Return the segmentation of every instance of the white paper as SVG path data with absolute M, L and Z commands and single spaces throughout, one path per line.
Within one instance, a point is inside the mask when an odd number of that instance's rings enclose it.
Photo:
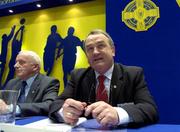
M 72 126 L 64 123 L 54 123 L 48 118 L 49 119 L 45 119 L 35 122 L 25 125 L 23 126 L 30 128 L 37 128 L 45 130 L 49 130 L 53 131 L 64 132 L 70 131 L 73 127 L 78 125 L 81 124 L 81 123 L 86 121 L 87 119 L 83 117 L 81 117 L 76 124 L 77 125 Z
M 83 117 L 81 118 L 79 118 L 78 123 L 77 121 L 76 125 L 72 126 L 64 123 L 54 123 L 49 119 L 45 119 L 38 121 L 28 124 L 24 125 L 15 125 L 4 123 L 0 123 L 0 130 L 2 130 L 6 132 L 67 132 L 71 131 L 72 128 L 86 121 L 87 119 Z

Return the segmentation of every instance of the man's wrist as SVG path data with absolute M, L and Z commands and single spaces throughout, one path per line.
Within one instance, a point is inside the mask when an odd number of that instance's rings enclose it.
M 9 104 L 11 105 L 7 105 L 6 109 L 6 113 L 9 113 L 13 111 L 13 104 Z
M 123 108 L 119 107 L 114 107 L 116 110 L 117 111 L 119 120 L 118 125 L 122 125 L 127 124 L 130 122 L 130 118 L 128 114 Z
M 21 110 L 19 106 L 20 105 L 16 105 L 16 116 L 20 116 L 21 112 Z

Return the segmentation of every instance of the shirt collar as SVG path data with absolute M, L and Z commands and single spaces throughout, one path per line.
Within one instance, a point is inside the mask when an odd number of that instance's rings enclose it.
M 110 80 L 111 80 L 112 74 L 114 67 L 114 63 L 109 70 L 104 73 L 104 76 Z M 96 71 L 95 72 L 96 80 L 97 78 L 100 74 Z
M 26 82 L 29 87 L 31 87 L 32 84 L 34 80 L 37 76 L 39 74 L 35 74 L 35 75 L 27 79 Z

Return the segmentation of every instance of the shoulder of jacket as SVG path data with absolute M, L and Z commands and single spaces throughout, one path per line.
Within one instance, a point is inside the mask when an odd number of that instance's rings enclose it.
M 125 65 L 120 63 L 116 63 L 116 65 L 119 65 L 121 69 L 122 68 L 125 70 L 142 70 L 143 68 L 139 66 L 135 66 Z
M 83 68 L 75 69 L 70 73 L 75 74 L 76 74 L 80 75 L 85 73 L 91 70 L 94 70 L 90 67 L 86 68 Z

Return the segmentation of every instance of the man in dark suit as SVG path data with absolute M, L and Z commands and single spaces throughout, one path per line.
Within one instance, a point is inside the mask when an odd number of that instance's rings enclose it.
M 40 66 L 41 62 L 40 58 L 35 52 L 31 51 L 22 51 L 17 55 L 16 60 L 16 62 L 14 66 L 16 71 L 16 74 L 17 78 L 10 80 L 7 84 L 5 89 L 7 89 L 18 90 L 19 94 L 18 103 L 17 101 L 16 115 L 19 116 L 25 116 L 44 115 L 48 115 L 49 107 L 50 105 L 55 99 L 58 96 L 59 82 L 58 80 L 51 77 L 46 76 L 40 73 Z M 23 95 L 24 99 L 22 101 L 22 97 Z M 25 83 L 25 86 L 23 86 L 23 83 Z M 23 93 L 21 92 L 24 91 Z
M 113 41 L 109 35 L 105 32 L 101 30 L 92 30 L 88 35 L 85 41 L 84 46 L 85 51 L 87 56 L 90 67 L 86 69 L 79 69 L 72 71 L 70 79 L 64 91 L 57 100 L 53 102 L 51 106 L 50 105 L 49 117 L 57 122 L 65 122 L 69 124 L 75 124 L 80 116 L 90 116 L 95 119 L 103 126 L 116 126 L 120 125 L 139 126 L 154 123 L 158 120 L 157 108 L 155 103 L 147 87 L 144 77 L 142 68 L 133 66 L 127 66 L 120 64 L 115 63 L 113 58 L 115 54 L 115 49 Z M 99 76 L 103 75 L 104 79 L 102 84 L 100 80 L 99 81 Z M 99 86 L 103 84 L 104 89 L 99 93 Z M 98 96 L 101 94 L 102 98 Z

